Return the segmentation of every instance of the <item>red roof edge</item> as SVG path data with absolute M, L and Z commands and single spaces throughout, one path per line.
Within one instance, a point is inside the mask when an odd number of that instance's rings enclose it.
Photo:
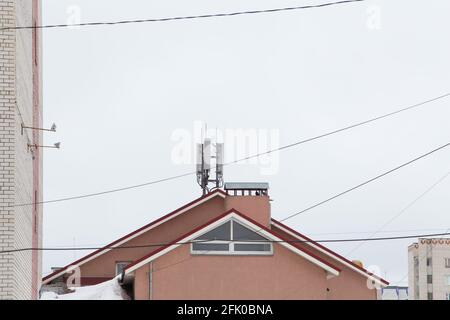
M 202 196 L 196 199 L 161 217 L 149 223 L 138 229 L 137 229 L 130 233 L 100 248 L 85 256 L 46 276 L 41 279 L 44 281 L 63 271 L 67 270 L 71 265 L 76 265 L 93 256 L 107 249 L 111 248 L 116 244 L 126 239 L 155 224 L 172 216 L 181 211 L 214 194 L 219 193 L 226 196 L 225 192 L 219 189 L 217 189 L 212 192 L 208 194 Z
M 237 210 L 233 208 L 214 218 L 202 225 L 197 227 L 185 234 L 168 244 L 155 250 L 133 262 L 125 267 L 124 270 L 125 271 L 135 265 L 145 260 L 176 243 L 181 241 L 190 235 L 200 230 L 230 214 L 234 213 L 238 215 L 257 226 L 261 229 L 279 238 L 283 241 L 294 247 L 299 250 L 303 251 L 308 255 L 332 268 L 341 273 L 341 269 L 320 257 L 309 251 L 291 242 L 275 232 L 264 226 L 258 222 L 250 218 Z
M 382 278 L 370 272 L 364 268 L 363 268 L 337 253 L 326 247 L 306 236 L 275 219 L 271 218 L 272 221 L 298 236 L 303 238 L 307 241 L 317 246 L 338 258 L 350 264 L 370 276 L 375 277 L 387 285 L 389 284 L 389 282 Z

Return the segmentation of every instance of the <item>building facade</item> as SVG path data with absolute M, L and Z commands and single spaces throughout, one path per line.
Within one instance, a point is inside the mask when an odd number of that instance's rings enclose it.
M 78 283 L 82 286 L 100 283 L 117 277 L 132 298 L 141 300 L 150 299 L 311 299 L 333 300 L 344 299 L 377 299 L 377 288 L 388 285 L 386 281 L 370 273 L 359 264 L 354 263 L 271 217 L 271 205 L 267 190 L 221 190 L 217 189 L 101 248 L 43 278 L 44 290 L 66 283 L 70 286 Z
M 418 242 L 413 244 L 408 247 L 408 265 L 409 299 L 414 300 L 450 300 L 450 239 L 436 238 L 421 238 Z
M 32 26 L 40 24 L 40 4 L 38 0 L 0 0 L 0 252 L 0 299 L 34 299 L 38 297 L 41 275 L 41 254 L 37 251 L 5 252 L 13 249 L 39 247 L 42 240 L 42 205 L 28 205 L 42 201 L 42 150 L 32 146 L 41 145 L 42 135 L 39 131 L 21 128 L 25 126 L 42 128 L 41 80 L 41 36 L 38 29 L 14 30 L 14 26 Z

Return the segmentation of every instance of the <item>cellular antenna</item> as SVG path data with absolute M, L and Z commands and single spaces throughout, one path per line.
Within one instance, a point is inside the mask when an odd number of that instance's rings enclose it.
M 197 143 L 196 154 L 196 166 L 197 182 L 202 190 L 202 194 L 205 195 L 211 191 L 208 184 L 214 184 L 214 187 L 211 189 L 217 188 L 221 188 L 223 185 L 223 175 L 224 153 L 224 143 L 217 143 L 213 144 L 209 138 L 205 138 L 202 143 Z M 215 167 L 215 175 L 214 179 L 210 179 L 211 171 L 211 159 L 214 159 Z M 212 155 L 212 149 L 214 149 L 214 155 Z

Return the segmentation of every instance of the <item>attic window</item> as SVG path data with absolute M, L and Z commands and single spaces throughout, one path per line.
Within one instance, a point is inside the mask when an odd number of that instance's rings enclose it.
M 234 220 L 230 220 L 196 238 L 191 245 L 191 254 L 201 254 L 246 255 L 269 255 L 273 253 L 272 243 L 256 232 L 248 228 Z
M 120 262 L 116 262 L 116 266 L 115 270 L 117 276 L 118 275 L 122 273 L 125 267 L 131 263 L 131 261 L 118 261 Z

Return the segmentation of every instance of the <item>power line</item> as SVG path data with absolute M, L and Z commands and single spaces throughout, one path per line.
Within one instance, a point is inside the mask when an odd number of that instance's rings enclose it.
M 277 148 L 226 163 L 223 165 L 225 166 L 241 162 L 264 155 L 280 151 L 297 146 L 323 138 L 364 125 L 410 110 L 414 109 L 427 104 L 450 96 L 450 92 L 445 94 L 438 96 L 416 104 L 379 116 L 338 129 L 316 136 L 312 137 Z M 195 174 L 195 171 L 191 171 L 186 173 L 170 177 L 143 183 L 115 189 L 106 190 L 101 192 L 91 193 L 76 196 L 66 197 L 50 200 L 19 204 L 14 205 L 14 207 L 31 206 L 37 204 L 42 204 L 60 202 L 85 198 L 103 195 L 138 188 L 168 181 Z
M 446 236 L 450 235 L 450 228 L 443 233 L 423 234 L 419 234 L 403 236 L 396 236 L 375 238 L 372 236 L 368 238 L 329 239 L 312 241 L 308 240 L 276 241 L 271 240 L 263 241 L 246 241 L 244 242 L 265 243 L 308 243 L 313 242 L 317 243 L 356 242 L 381 241 L 406 239 L 431 237 L 440 236 Z M 165 245 L 172 245 L 176 244 L 183 245 L 198 242 L 208 242 L 211 240 L 205 240 L 201 241 L 171 242 L 154 244 L 114 247 L 95 247 L 45 248 L 25 248 L 0 251 L 0 254 L 28 251 L 80 251 L 104 249 L 128 249 L 132 248 L 157 247 Z M 442 149 L 450 145 L 450 143 L 448 143 L 435 149 L 386 172 L 364 182 L 354 187 L 349 189 L 308 208 L 287 217 L 280 221 L 284 221 L 314 208 L 320 205 L 347 193 L 397 170 L 417 161 Z M 448 176 L 446 175 L 432 186 L 431 189 Z
M 236 241 L 225 239 L 227 240 L 214 239 L 216 240 L 197 240 L 182 242 L 173 242 L 157 243 L 142 245 L 137 245 L 114 247 L 65 247 L 47 248 L 43 247 L 39 248 L 25 248 L 0 251 L 0 254 L 4 254 L 27 251 L 84 251 L 88 250 L 111 249 L 111 250 L 155 247 L 159 247 L 167 245 L 183 245 L 202 242 L 203 243 L 207 243 L 213 241 L 222 241 L 232 243 L 246 242 L 247 243 L 338 243 L 349 242 L 372 241 L 385 241 L 418 238 L 441 236 L 450 236 L 450 230 L 446 230 L 448 231 L 443 233 L 423 234 L 418 234 L 402 236 L 397 236 L 373 238 L 356 238 L 338 239 L 308 240 L 254 240 Z
M 372 237 L 374 236 L 378 233 L 380 232 L 387 226 L 413 206 L 441 183 L 450 175 L 450 171 L 448 171 L 445 175 L 441 177 L 417 197 L 407 205 L 394 216 L 392 217 L 387 221 L 379 228 L 368 237 Z M 365 242 L 361 242 L 351 250 L 347 253 L 347 256 L 351 254 L 365 244 L 363 243 Z
M 87 26 L 105 26 L 118 25 L 142 23 L 163 22 L 185 20 L 192 20 L 208 18 L 226 17 L 246 15 L 256 14 L 271 13 L 287 11 L 293 11 L 307 9 L 319 8 L 337 5 L 367 1 L 365 0 L 346 0 L 344 1 L 329 2 L 320 4 L 299 6 L 267 9 L 243 11 L 226 13 L 219 13 L 199 15 L 181 16 L 173 17 L 157 18 L 113 21 L 109 22 L 93 22 L 69 24 L 55 24 L 31 26 L 24 26 L 6 27 L 0 28 L 0 31 L 11 30 L 38 29 L 46 29 L 63 28 Z
M 441 231 L 448 230 L 445 228 L 430 228 L 428 229 L 404 229 L 390 230 L 386 230 L 378 231 L 378 233 L 388 233 L 390 234 L 412 232 L 422 232 Z M 311 233 L 310 236 L 336 235 L 344 235 L 363 234 L 367 234 L 375 232 L 376 231 L 348 231 L 346 232 L 331 232 L 315 233 Z M 107 246 L 107 244 L 94 244 L 90 243 L 92 244 L 88 244 L 78 245 L 81 247 L 98 247 L 102 248 Z M 48 245 L 49 247 L 54 248 L 64 248 L 67 246 L 59 245 Z
M 108 194 L 123 191 L 142 187 L 160 183 L 165 182 L 194 174 L 196 172 L 190 172 L 170 177 L 139 184 L 125 187 L 114 189 L 104 191 L 95 193 L 91 193 L 82 195 L 68 197 L 62 198 L 31 203 L 17 204 L 13 206 L 15 207 L 28 206 L 38 204 L 52 203 L 66 201 L 79 199 L 91 197 Z
M 283 219 L 281 221 L 287 220 L 311 210 L 317 207 L 335 199 L 357 189 L 358 189 L 389 174 L 409 165 L 434 153 L 448 147 L 450 143 L 446 143 L 448 144 L 443 145 L 409 161 L 402 164 L 396 167 L 376 176 L 357 185 L 326 199 L 306 208 Z
M 251 159 L 259 156 L 286 149 L 319 139 L 338 133 L 374 122 L 409 110 L 417 108 L 424 105 L 450 96 L 450 92 L 436 97 L 404 108 L 403 108 L 380 116 L 363 121 L 332 131 L 313 137 L 309 138 L 296 142 L 274 149 L 261 153 L 230 162 L 224 165 L 227 165 Z
M 376 232 L 379 233 L 392 233 L 390 234 L 397 233 L 413 232 L 436 231 L 442 231 L 447 229 L 445 228 L 432 228 L 428 229 L 404 229 L 390 230 L 370 231 L 357 231 L 337 232 L 329 232 L 313 233 L 309 234 L 312 236 L 325 235 L 341 235 L 360 234 L 367 234 Z

